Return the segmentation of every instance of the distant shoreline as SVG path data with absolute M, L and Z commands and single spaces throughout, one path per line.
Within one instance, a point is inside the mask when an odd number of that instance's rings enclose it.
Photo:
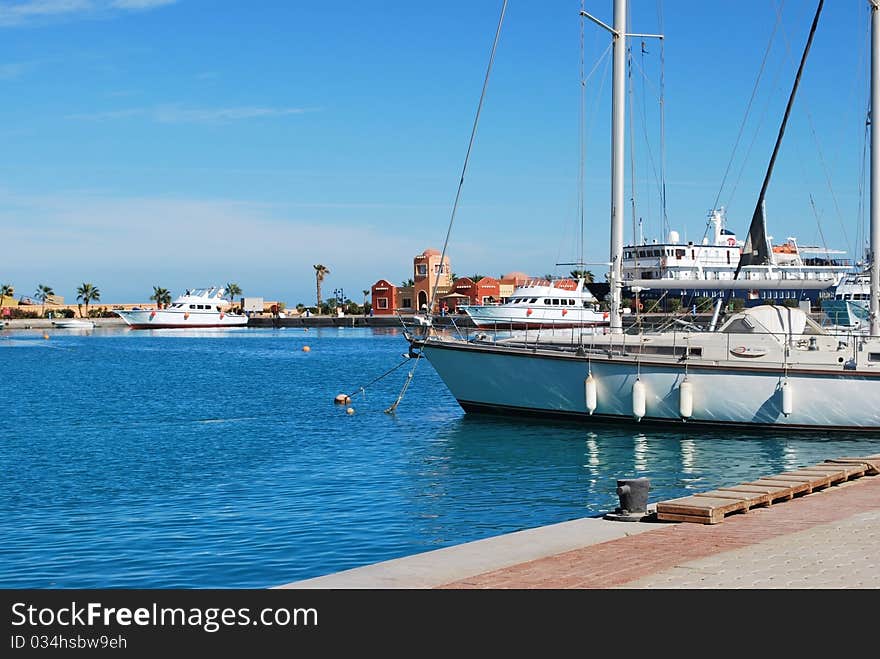
M 262 328 L 283 327 L 402 327 L 401 319 L 408 325 L 413 325 L 413 316 L 376 316 L 348 315 L 344 316 L 313 315 L 307 316 L 273 318 L 265 316 L 251 317 L 246 327 Z M 1 319 L 4 330 L 52 329 L 61 330 L 52 325 L 53 319 L 37 318 Z M 92 318 L 96 329 L 127 326 L 123 318 L 109 317 L 107 318 Z M 454 316 L 455 323 L 460 327 L 473 327 L 472 321 L 465 315 Z M 442 317 L 434 317 L 435 325 L 446 325 L 451 323 Z

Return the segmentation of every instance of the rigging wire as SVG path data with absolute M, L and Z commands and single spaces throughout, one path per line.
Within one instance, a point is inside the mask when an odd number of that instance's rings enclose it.
M 460 198 L 472 148 L 474 143 L 481 113 L 499 41 L 508 0 L 503 0 L 499 18 L 474 120 L 460 178 L 453 205 L 449 224 L 440 257 L 439 271 L 433 287 L 426 315 L 430 322 L 440 280 L 440 275 L 443 271 L 445 257 Z M 385 412 L 390 413 L 394 412 L 400 403 L 412 380 L 416 369 L 423 354 L 419 352 L 397 399 Z M 426 333 L 430 332 L 431 328 L 429 323 Z
M 661 210 L 662 235 L 668 235 L 670 229 L 667 212 L 666 187 L 666 159 L 665 136 L 665 56 L 664 45 L 665 39 L 661 36 L 660 40 L 660 93 L 659 97 L 660 117 L 660 148 Z M 658 0 L 658 26 L 660 35 L 665 34 L 662 6 L 662 1 Z
M 849 251 L 853 250 L 850 242 L 838 201 L 831 179 L 831 175 L 824 156 L 807 99 L 803 98 L 801 102 L 817 152 L 819 161 L 839 220 L 844 239 L 844 243 Z M 812 194 L 810 194 L 809 199 L 817 224 L 817 229 L 822 245 L 827 252 L 828 248 L 820 222 L 820 218 Z M 792 57 L 791 44 L 783 32 L 783 39 L 788 57 Z M 803 178 L 806 179 L 804 158 L 798 158 Z
M 585 159 L 585 107 L 586 101 L 585 54 L 584 34 L 585 32 L 584 22 L 582 18 L 579 22 L 580 26 L 579 37 L 579 58 L 580 90 L 579 117 L 579 145 L 580 149 L 579 158 L 578 189 L 578 210 L 580 229 L 578 259 L 579 265 L 584 263 L 584 211 Z M 581 17 L 585 11 L 585 0 L 580 1 Z M 582 264 L 578 268 L 583 269 Z
M 508 0 L 503 0 L 502 6 L 486 72 L 476 112 L 467 149 L 447 231 L 440 259 L 439 267 L 442 274 L 444 261 L 462 190 L 471 152 L 475 139 L 481 112 L 486 94 L 492 68 L 497 50 Z M 440 280 L 439 275 L 435 281 L 428 307 L 427 316 L 432 317 L 434 305 Z
M 775 24 L 766 48 L 753 88 L 752 93 L 748 102 L 731 155 L 725 170 L 720 187 L 712 206 L 713 209 L 718 208 L 718 204 L 724 188 L 749 116 L 762 77 L 767 63 L 774 39 L 780 25 L 782 16 L 783 1 L 777 8 L 777 20 Z M 751 144 L 746 154 L 746 160 L 751 149 Z M 734 192 L 738 184 L 739 178 L 734 186 Z M 743 174 L 741 169 L 740 176 Z M 752 143 L 754 143 L 754 136 Z

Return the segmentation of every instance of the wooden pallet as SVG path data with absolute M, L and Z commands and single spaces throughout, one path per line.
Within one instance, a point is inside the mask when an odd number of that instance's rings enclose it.
M 863 476 L 880 474 L 880 456 L 868 456 L 863 458 L 844 457 L 762 478 L 736 485 L 658 503 L 656 507 L 657 519 L 663 521 L 690 522 L 706 524 L 717 524 L 730 514 L 745 513 L 756 507 L 764 507 L 856 478 Z

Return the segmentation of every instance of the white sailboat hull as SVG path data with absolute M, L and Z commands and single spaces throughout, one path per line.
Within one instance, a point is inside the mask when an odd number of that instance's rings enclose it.
M 502 412 L 604 421 L 752 427 L 784 427 L 806 429 L 879 430 L 880 422 L 880 372 L 790 370 L 786 373 L 780 364 L 764 367 L 757 365 L 732 366 L 692 365 L 686 371 L 681 365 L 643 362 L 621 357 L 599 359 L 567 353 L 516 351 L 472 344 L 428 341 L 421 348 L 460 405 L 467 411 Z M 639 422 L 633 415 L 633 388 L 637 378 L 645 389 L 645 414 Z M 681 415 L 681 385 L 685 378 L 691 383 L 688 395 L 693 412 L 686 421 Z M 590 415 L 584 382 L 591 371 L 595 382 L 596 409 Z M 784 380 L 790 388 L 787 402 L 783 390 Z M 788 416 L 784 412 L 787 403 L 792 408 Z

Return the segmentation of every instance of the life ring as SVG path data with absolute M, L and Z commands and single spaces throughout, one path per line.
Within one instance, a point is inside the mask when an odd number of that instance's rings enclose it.
M 732 353 L 737 354 L 745 354 L 748 350 L 746 346 L 737 346 L 731 350 Z

